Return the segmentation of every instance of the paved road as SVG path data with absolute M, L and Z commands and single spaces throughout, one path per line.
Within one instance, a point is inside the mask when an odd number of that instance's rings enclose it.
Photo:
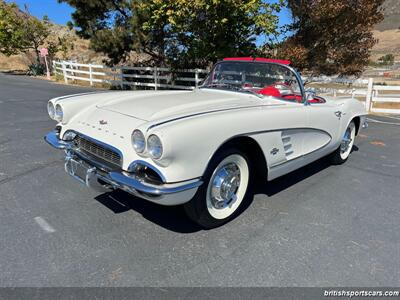
M 356 150 L 344 166 L 331 166 L 322 160 L 272 182 L 255 195 L 252 205 L 237 219 L 223 227 L 208 231 L 202 230 L 190 223 L 179 207 L 161 207 L 119 192 L 108 195 L 100 195 L 80 185 L 64 173 L 61 153 L 50 148 L 41 137 L 55 126 L 47 117 L 46 102 L 51 97 L 83 92 L 87 89 L 56 84 L 24 77 L 0 74 L 0 286 L 279 286 L 399 286 L 400 279 L 400 125 L 369 122 L 371 127 L 358 138 Z M 400 123 L 400 119 L 376 118 L 379 122 Z

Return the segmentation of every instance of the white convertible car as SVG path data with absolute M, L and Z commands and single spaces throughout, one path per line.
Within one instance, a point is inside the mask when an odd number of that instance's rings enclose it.
M 215 65 L 202 85 L 193 91 L 132 91 L 100 92 L 68 96 L 51 99 L 48 103 L 49 116 L 58 122 L 56 129 L 46 135 L 45 140 L 55 148 L 65 150 L 65 169 L 67 173 L 88 186 L 103 191 L 121 189 L 138 197 L 163 205 L 183 205 L 189 217 L 205 228 L 216 227 L 234 218 L 239 212 L 245 201 L 251 197 L 251 186 L 255 178 L 262 178 L 266 183 L 329 154 L 334 164 L 340 164 L 346 161 L 351 152 L 355 137 L 365 125 L 366 112 L 364 105 L 355 99 L 322 97 L 306 92 L 299 74 L 289 66 L 289 61 L 246 57 L 242 58 L 227 58 Z

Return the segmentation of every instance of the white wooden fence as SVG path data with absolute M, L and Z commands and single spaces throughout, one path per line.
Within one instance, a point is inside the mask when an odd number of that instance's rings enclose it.
M 82 64 L 70 61 L 53 61 L 53 69 L 56 74 L 63 76 L 65 83 L 74 80 L 88 81 L 92 86 L 96 83 L 104 83 L 116 86 L 120 86 L 123 90 L 127 86 L 133 86 L 148 87 L 156 89 L 162 88 L 169 89 L 195 89 L 209 71 L 201 69 L 172 70 L 168 68 L 152 67 L 130 67 L 126 66 L 114 67 L 92 64 Z M 353 97 L 365 96 L 365 104 L 368 111 L 371 112 L 393 114 L 400 114 L 400 109 L 394 108 L 379 108 L 375 107 L 375 103 L 399 103 L 400 108 L 400 86 L 386 86 L 374 84 L 373 78 L 363 79 L 333 78 L 333 77 L 322 76 L 317 78 L 302 78 L 305 80 L 314 82 L 350 84 L 363 88 L 331 89 L 328 90 L 335 95 L 340 94 L 347 94 Z M 396 93 L 389 93 L 391 91 Z
M 400 109 L 394 108 L 378 108 L 373 106 L 377 103 L 400 103 L 400 86 L 394 86 L 374 85 L 371 77 L 369 80 L 366 97 L 366 107 L 369 112 L 381 113 L 392 114 L 400 114 Z
M 171 70 L 170 68 L 152 67 L 132 67 L 126 66 L 110 67 L 102 65 L 92 64 L 85 64 L 69 61 L 53 61 L 53 69 L 56 74 L 62 75 L 66 84 L 70 81 L 88 81 L 92 87 L 96 83 L 104 83 L 116 86 L 120 86 L 122 89 L 126 86 L 133 86 L 150 87 L 156 89 L 160 88 L 173 89 L 195 89 L 204 78 L 208 71 L 203 69 L 191 69 Z

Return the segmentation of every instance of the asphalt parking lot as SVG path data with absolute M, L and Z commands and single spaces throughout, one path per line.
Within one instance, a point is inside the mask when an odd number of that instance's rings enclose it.
M 354 151 L 348 162 L 341 166 L 330 166 L 325 159 L 269 183 L 255 195 L 252 205 L 233 222 L 213 230 L 202 230 L 190 223 L 180 207 L 161 207 L 133 197 L 123 192 L 101 195 L 85 187 L 66 175 L 63 169 L 63 154 L 44 143 L 43 136 L 56 125 L 47 117 L 46 102 L 52 97 L 88 91 L 88 89 L 51 83 L 45 81 L 0 73 L 0 286 L 400 286 L 400 117 L 370 117 L 369 128 L 358 137 Z

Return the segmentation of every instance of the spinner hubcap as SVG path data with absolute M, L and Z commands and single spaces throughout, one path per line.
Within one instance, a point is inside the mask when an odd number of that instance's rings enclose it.
M 211 202 L 214 208 L 221 209 L 232 204 L 237 198 L 236 194 L 240 185 L 240 170 L 238 166 L 234 163 L 230 163 L 219 168 L 215 173 L 212 179 L 211 195 Z
M 348 151 L 350 146 L 352 143 L 351 132 L 351 128 L 347 128 L 347 129 L 342 139 L 341 146 L 341 152 L 342 154 L 347 152 Z

